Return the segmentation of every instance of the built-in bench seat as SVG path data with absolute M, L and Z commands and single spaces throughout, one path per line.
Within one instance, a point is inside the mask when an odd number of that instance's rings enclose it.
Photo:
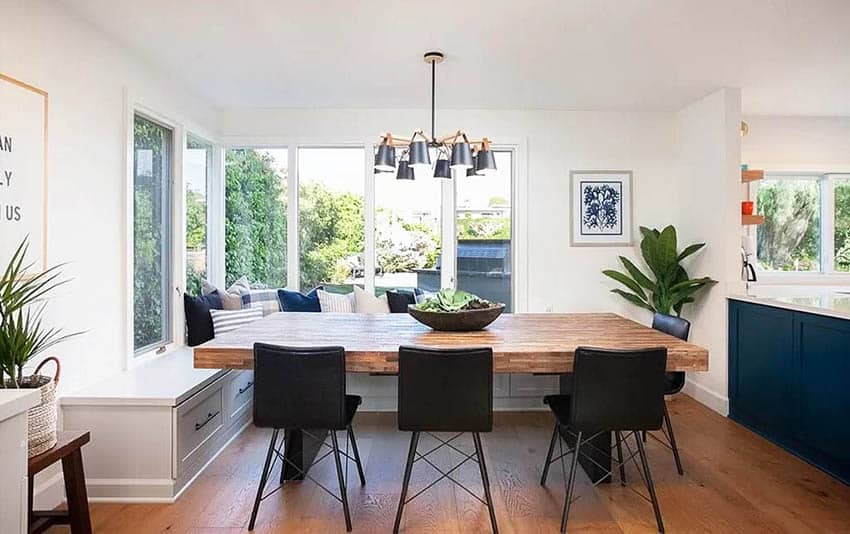
M 203 469 L 251 420 L 253 371 L 194 369 L 191 348 L 183 348 L 156 358 L 144 364 L 62 398 L 63 425 L 65 429 L 85 429 L 91 431 L 91 443 L 83 450 L 89 496 L 92 500 L 172 502 Z

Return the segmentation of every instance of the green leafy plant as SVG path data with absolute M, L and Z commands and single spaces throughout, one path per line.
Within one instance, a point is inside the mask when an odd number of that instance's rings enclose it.
M 679 317 L 684 305 L 695 301 L 696 294 L 705 287 L 715 284 L 717 282 L 709 277 L 695 278 L 691 279 L 681 262 L 704 247 L 704 242 L 686 246 L 681 252 L 677 252 L 677 236 L 675 228 L 671 225 L 660 231 L 640 226 L 642 237 L 640 247 L 643 258 L 652 275 L 645 274 L 633 262 L 622 256 L 618 257 L 627 271 L 606 270 L 602 273 L 625 286 L 629 290 L 615 289 L 610 290 L 634 304 L 650 311 L 671 315 L 673 311 Z
M 449 312 L 454 312 L 479 309 L 485 309 L 501 305 L 492 303 L 477 296 L 462 290 L 458 290 L 447 288 L 443 288 L 432 297 L 416 305 L 417 309 L 424 311 Z
M 48 294 L 58 287 L 69 281 L 60 279 L 60 270 L 63 265 L 58 265 L 36 274 L 28 273 L 34 264 L 24 264 L 29 246 L 26 237 L 14 252 L 0 279 L 0 387 L 22 387 L 26 381 L 23 375 L 25 365 L 35 357 L 57 344 L 82 333 L 63 334 L 61 329 L 47 327 L 43 324 L 42 314 Z

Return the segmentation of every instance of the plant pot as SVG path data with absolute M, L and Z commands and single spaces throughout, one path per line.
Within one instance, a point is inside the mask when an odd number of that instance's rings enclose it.
M 488 308 L 482 309 L 453 312 L 443 312 L 419 310 L 412 304 L 408 306 L 408 313 L 421 323 L 435 330 L 442 331 L 475 331 L 484 329 L 501 315 L 505 308 L 504 304 Z
M 19 387 L 29 389 L 39 389 L 41 398 L 38 405 L 28 410 L 28 457 L 31 458 L 48 450 L 55 446 L 57 442 L 57 415 L 56 390 L 60 373 L 59 359 L 50 356 L 41 362 L 32 375 L 22 378 Z M 54 377 L 40 375 L 39 371 L 48 361 L 53 361 L 56 366 L 56 372 Z
M 752 201 L 742 201 L 741 204 L 741 210 L 743 215 L 753 215 L 754 209 L 754 202 Z

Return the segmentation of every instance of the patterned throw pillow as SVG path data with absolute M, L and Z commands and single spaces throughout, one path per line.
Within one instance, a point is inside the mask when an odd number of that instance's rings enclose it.
M 355 309 L 355 313 L 389 313 L 390 311 L 386 295 L 378 297 L 365 291 L 365 290 L 355 285 L 354 287 Z
M 353 313 L 355 308 L 354 293 L 342 294 L 332 293 L 322 290 L 318 290 L 317 292 L 320 303 L 321 312 L 349 313 Z
M 247 324 L 262 318 L 263 316 L 262 309 L 256 308 L 249 308 L 241 310 L 217 310 L 211 309 L 210 314 L 212 319 L 214 334 L 217 336 L 237 329 Z
M 202 295 L 208 295 L 217 292 L 221 300 L 224 310 L 238 310 L 242 309 L 242 299 L 240 291 L 239 281 L 226 290 L 218 288 L 205 279 L 202 284 Z
M 242 308 L 257 308 L 262 310 L 264 316 L 281 311 L 280 305 L 280 301 L 278 297 L 278 291 L 275 289 L 251 289 L 249 292 L 242 295 L 241 300 Z

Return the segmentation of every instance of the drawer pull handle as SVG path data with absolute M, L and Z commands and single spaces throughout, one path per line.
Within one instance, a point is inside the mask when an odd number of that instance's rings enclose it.
M 195 424 L 195 431 L 199 430 L 205 426 L 212 420 L 219 415 L 219 411 L 214 412 L 216 413 L 210 412 L 207 417 L 203 422 Z
M 250 389 L 254 384 L 254 382 L 250 380 L 243 388 L 239 388 L 237 395 L 240 395 L 244 393 Z

